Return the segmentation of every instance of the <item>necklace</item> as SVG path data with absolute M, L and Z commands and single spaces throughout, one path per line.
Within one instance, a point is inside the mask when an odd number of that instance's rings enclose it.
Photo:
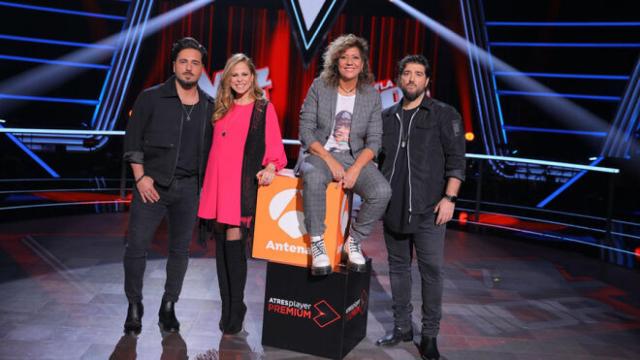
M 191 120 L 190 116 L 196 105 L 196 104 L 191 105 L 191 108 L 187 112 L 185 105 L 181 102 L 182 109 L 183 109 L 187 116 L 186 115 L 186 120 L 189 121 Z
M 355 86 L 349 90 L 346 89 L 339 84 L 339 88 L 344 92 L 347 94 L 353 93 L 356 88 L 356 86 Z

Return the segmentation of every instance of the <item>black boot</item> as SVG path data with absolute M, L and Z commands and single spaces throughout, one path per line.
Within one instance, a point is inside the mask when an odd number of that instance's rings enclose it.
M 242 330 L 243 323 L 247 308 L 244 302 L 244 292 L 246 283 L 247 273 L 246 238 L 244 235 L 241 240 L 232 241 L 226 240 L 226 253 L 225 253 L 229 278 L 230 292 L 230 312 L 228 325 L 224 331 L 225 334 L 236 334 Z
M 407 328 L 403 328 L 401 327 L 395 326 L 392 332 L 382 337 L 376 341 L 376 346 L 394 346 L 401 342 L 408 342 L 413 340 L 413 330 L 411 326 Z
M 219 289 L 221 300 L 221 317 L 219 323 L 220 330 L 224 332 L 229 323 L 230 305 L 230 295 L 229 280 L 225 252 L 226 235 L 222 229 L 222 232 L 215 232 L 214 235 L 216 243 L 216 264 Z
M 180 325 L 176 317 L 174 307 L 176 302 L 168 301 L 163 299 L 159 311 L 159 320 L 158 324 L 163 331 L 168 332 L 179 332 Z
M 124 333 L 128 334 L 139 335 L 141 331 L 142 326 L 141 321 L 144 311 L 143 305 L 140 301 L 136 303 L 129 303 L 128 308 L 127 315 L 124 326 Z
M 440 355 L 437 346 L 437 342 L 436 337 L 422 336 L 421 342 L 419 348 L 422 360 L 440 360 Z

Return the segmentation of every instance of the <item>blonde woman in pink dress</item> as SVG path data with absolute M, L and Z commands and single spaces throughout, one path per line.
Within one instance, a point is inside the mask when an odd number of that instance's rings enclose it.
M 219 328 L 226 334 L 240 333 L 247 308 L 244 302 L 244 291 L 247 274 L 246 240 L 255 212 L 258 186 L 266 186 L 271 183 L 276 173 L 287 164 L 278 121 L 273 105 L 264 98 L 264 93 L 257 83 L 255 66 L 250 58 L 243 54 L 235 54 L 229 58 L 225 66 L 215 102 L 213 141 L 206 170 L 201 196 L 198 217 L 214 221 L 214 235 L 216 242 L 216 260 L 222 307 Z

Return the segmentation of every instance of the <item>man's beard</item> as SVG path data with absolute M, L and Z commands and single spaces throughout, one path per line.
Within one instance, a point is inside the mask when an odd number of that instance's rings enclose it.
M 177 80 L 181 87 L 185 89 L 190 89 L 197 85 L 197 80 L 193 81 L 187 81 L 178 77 L 176 77 Z
M 413 101 L 420 97 L 420 96 L 424 94 L 426 89 L 418 90 L 412 93 L 407 89 L 401 86 L 401 90 L 403 94 L 404 99 L 409 101 Z

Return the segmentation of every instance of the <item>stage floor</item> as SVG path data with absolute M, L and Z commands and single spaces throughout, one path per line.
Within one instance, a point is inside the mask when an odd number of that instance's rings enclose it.
M 194 245 L 181 299 L 176 306 L 182 332 L 162 338 L 157 324 L 157 311 L 163 290 L 166 247 L 166 229 L 162 229 L 149 257 L 145 279 L 145 314 L 142 333 L 138 338 L 123 336 L 122 329 L 127 303 L 123 293 L 122 243 L 127 224 L 127 213 L 72 216 L 0 224 L 0 359 L 198 359 L 301 359 L 314 357 L 261 345 L 262 316 L 266 263 L 251 259 L 246 294 L 248 309 L 244 332 L 237 336 L 222 336 L 218 329 L 219 301 L 212 242 L 207 252 Z M 638 359 L 640 352 L 640 277 L 637 271 L 623 269 L 581 255 L 528 241 L 451 230 L 447 233 L 444 307 L 439 346 L 444 359 L 456 359 Z M 375 347 L 375 340 L 392 328 L 391 299 L 385 248 L 379 224 L 374 234 L 363 247 L 373 260 L 367 336 L 346 358 L 351 359 L 414 359 L 419 355 L 416 346 L 408 342 L 391 348 Z M 421 304 L 417 267 L 414 262 L 413 319 L 415 329 L 419 329 Z

